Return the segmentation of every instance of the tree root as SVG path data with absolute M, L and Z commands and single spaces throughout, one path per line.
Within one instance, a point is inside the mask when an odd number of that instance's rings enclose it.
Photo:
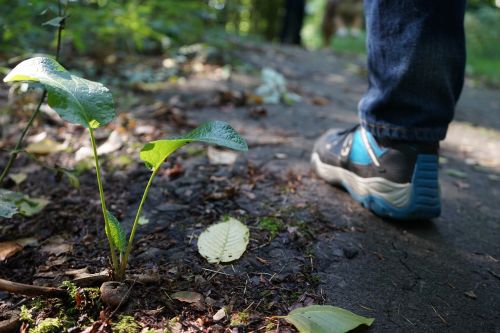
M 8 280 L 0 279 L 0 289 L 7 292 L 17 294 L 21 294 L 26 296 L 35 297 L 39 296 L 52 298 L 64 298 L 68 297 L 67 291 L 63 289 L 52 287 L 47 287 L 31 285 L 13 282 Z

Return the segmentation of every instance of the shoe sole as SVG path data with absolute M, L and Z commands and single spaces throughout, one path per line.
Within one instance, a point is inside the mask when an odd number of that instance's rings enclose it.
M 322 162 L 317 153 L 312 153 L 311 163 L 318 176 L 330 183 L 336 185 L 340 185 L 346 189 L 354 199 L 379 216 L 400 220 L 425 220 L 438 217 L 441 211 L 438 177 L 438 157 L 434 155 L 418 155 L 416 164 L 411 183 L 403 184 L 395 183 L 381 177 L 363 178 L 344 168 L 330 165 Z

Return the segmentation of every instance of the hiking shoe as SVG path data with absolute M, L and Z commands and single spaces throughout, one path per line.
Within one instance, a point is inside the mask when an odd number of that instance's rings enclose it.
M 318 139 L 315 145 L 311 159 L 312 165 L 317 175 L 331 184 L 340 185 L 346 189 L 354 199 L 379 216 L 401 220 L 428 219 L 439 216 L 441 211 L 438 178 L 438 157 L 439 143 L 428 144 L 412 142 L 376 140 L 368 131 L 359 125 L 349 130 L 330 130 Z

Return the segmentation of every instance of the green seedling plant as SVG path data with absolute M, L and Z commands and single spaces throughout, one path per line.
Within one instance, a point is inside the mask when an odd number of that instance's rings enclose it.
M 127 241 L 126 234 L 121 224 L 115 216 L 107 209 L 103 187 L 102 174 L 97 153 L 97 147 L 94 132 L 98 128 L 111 122 L 116 115 L 112 93 L 100 83 L 87 80 L 71 74 L 54 59 L 46 57 L 36 57 L 23 61 L 18 65 L 4 78 L 4 82 L 26 81 L 37 82 L 43 85 L 48 95 L 48 104 L 66 121 L 83 126 L 88 130 L 92 147 L 105 232 L 109 243 L 111 261 L 115 279 L 124 280 L 128 259 L 132 251 L 134 238 L 140 222 L 143 206 L 147 198 L 150 188 L 164 161 L 176 150 L 191 142 L 202 142 L 241 151 L 248 150 L 247 144 L 229 124 L 219 121 L 211 121 L 204 124 L 183 136 L 149 142 L 141 149 L 140 158 L 151 171 L 151 175 L 146 186 L 137 210 L 131 231 Z

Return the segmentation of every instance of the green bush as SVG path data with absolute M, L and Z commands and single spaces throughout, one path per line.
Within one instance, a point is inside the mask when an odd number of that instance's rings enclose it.
M 500 9 L 484 6 L 475 11 L 467 12 L 465 19 L 466 36 L 468 59 L 467 58 L 468 65 L 467 69 L 470 74 L 480 75 L 487 79 L 490 83 L 496 84 L 500 84 Z
M 80 53 L 103 56 L 118 51 L 158 52 L 173 44 L 187 44 L 202 41 L 207 28 L 212 27 L 215 20 L 214 9 L 210 7 L 202 0 L 152 0 L 148 1 L 134 0 L 78 0 L 69 2 L 69 15 L 64 36 L 66 46 L 70 46 Z M 51 40 L 55 43 L 55 28 L 41 24 L 57 16 L 58 8 L 56 1 L 42 0 L 22 0 L 16 1 L 0 0 L 2 11 L 9 14 L 0 16 L 0 54 L 7 55 L 35 52 L 47 52 L 47 40 Z M 62 4 L 68 0 L 61 0 Z

